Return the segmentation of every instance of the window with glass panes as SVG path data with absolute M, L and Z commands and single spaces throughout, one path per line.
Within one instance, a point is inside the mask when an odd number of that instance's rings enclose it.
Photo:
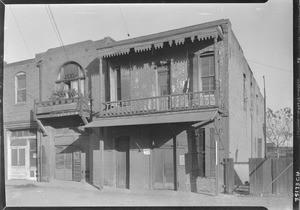
M 201 77 L 202 83 L 202 91 L 212 91 L 214 90 L 215 82 L 215 66 L 214 55 L 212 54 L 206 54 L 208 55 L 203 55 L 200 57 L 201 61 L 201 67 L 202 73 Z
M 23 72 L 17 74 L 15 80 L 16 80 L 15 85 L 16 83 L 16 92 L 15 90 L 16 94 L 16 103 L 26 102 L 26 74 Z
M 83 70 L 78 64 L 74 62 L 70 62 L 63 66 L 60 70 L 57 77 L 56 86 L 56 90 L 63 90 L 67 92 L 71 90 L 75 90 L 75 97 L 77 97 L 80 95 L 84 95 L 84 82 L 85 78 Z M 67 98 L 70 97 L 67 93 L 66 95 Z

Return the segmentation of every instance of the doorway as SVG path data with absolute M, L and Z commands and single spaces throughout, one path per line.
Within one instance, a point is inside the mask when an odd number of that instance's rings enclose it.
M 172 190 L 174 190 L 174 171 L 173 148 L 173 140 L 170 140 L 162 146 L 158 148 L 153 149 L 153 189 Z
M 55 177 L 55 178 L 59 180 L 72 181 L 76 181 L 80 182 L 82 177 L 81 174 L 81 151 L 77 149 L 70 145 L 68 146 L 57 145 L 55 146 L 56 156 Z
M 158 96 L 165 96 L 167 97 L 163 97 L 159 98 L 159 103 L 158 105 L 160 110 L 168 110 L 170 105 L 170 98 L 167 96 L 170 95 L 171 93 L 171 88 L 170 79 L 171 81 L 170 72 L 170 63 L 168 62 L 164 64 L 159 66 L 157 69 L 157 77 L 158 75 L 157 82 L 157 87 L 158 93 L 157 91 Z
M 122 137 L 116 138 L 115 142 L 116 146 L 117 168 L 117 174 L 116 172 L 117 178 L 116 183 L 118 188 L 124 188 L 129 189 L 130 184 L 129 183 L 129 145 L 130 139 L 127 135 L 126 137 Z

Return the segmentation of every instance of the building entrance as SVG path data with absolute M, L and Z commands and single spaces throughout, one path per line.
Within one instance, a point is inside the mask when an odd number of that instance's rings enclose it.
M 162 146 L 158 148 L 153 149 L 153 188 L 156 189 L 174 190 L 174 173 L 173 152 L 172 139 Z
M 129 137 L 121 137 L 116 139 L 116 143 L 117 159 L 117 187 L 120 188 L 125 188 L 129 189 Z
M 75 149 L 72 145 L 67 146 L 57 145 L 56 147 L 55 145 L 56 157 L 55 178 L 56 179 L 60 180 L 73 181 L 81 181 L 81 154 L 80 150 Z

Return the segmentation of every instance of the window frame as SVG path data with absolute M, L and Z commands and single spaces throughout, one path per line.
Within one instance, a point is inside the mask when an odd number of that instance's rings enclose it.
M 26 85 L 26 73 L 24 72 L 18 72 L 15 76 L 15 104 L 23 104 L 27 102 L 26 91 L 27 93 L 26 88 L 27 90 Z M 19 76 L 24 76 L 25 78 L 25 87 L 23 88 L 19 88 L 18 77 L 21 77 Z M 18 96 L 19 91 L 25 91 L 25 100 L 23 101 L 18 101 L 19 95 Z
M 215 58 L 214 51 L 209 51 L 207 52 L 201 53 L 199 56 L 200 63 L 201 69 L 201 87 L 202 92 L 208 92 L 215 91 L 216 86 L 216 82 L 215 79 L 216 75 Z M 213 74 L 210 74 L 210 68 L 209 70 L 209 74 L 204 76 L 203 75 L 203 58 L 207 58 L 205 57 L 212 57 L 213 63 Z M 202 84 L 204 83 L 203 80 L 209 78 L 207 79 L 212 78 L 213 81 L 211 82 L 213 83 L 211 87 L 210 80 L 208 86 L 209 90 L 203 90 L 204 85 Z M 212 87 L 212 89 L 209 88 Z

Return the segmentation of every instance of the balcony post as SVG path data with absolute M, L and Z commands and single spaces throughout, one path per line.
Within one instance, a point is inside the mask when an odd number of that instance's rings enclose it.
M 214 39 L 214 59 L 215 75 L 215 88 L 214 92 L 215 100 L 215 106 L 217 106 L 218 108 L 219 104 L 218 100 L 219 98 L 219 94 L 220 88 L 219 79 L 218 62 L 218 60 L 217 55 L 218 57 L 217 48 L 217 36 L 215 36 Z

